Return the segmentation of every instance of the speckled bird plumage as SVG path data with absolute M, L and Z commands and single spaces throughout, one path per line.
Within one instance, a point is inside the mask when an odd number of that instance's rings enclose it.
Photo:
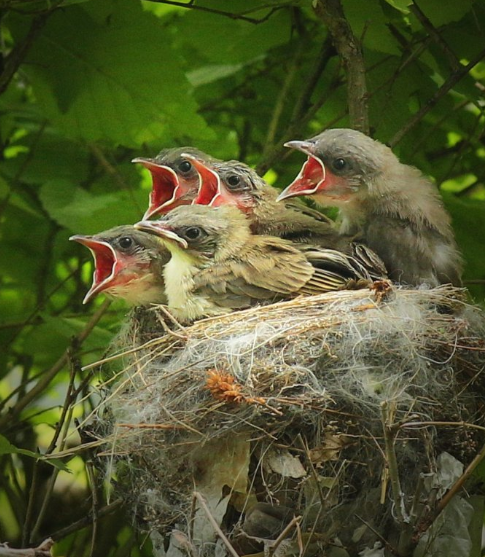
M 238 208 L 224 206 L 216 208 L 195 205 L 188 207 L 180 207 L 156 221 L 147 221 L 136 224 L 137 228 L 157 235 L 172 253 L 172 260 L 165 266 L 164 275 L 169 308 L 178 319 L 189 321 L 203 316 L 220 315 L 235 309 L 242 309 L 258 303 L 265 303 L 293 297 L 302 294 L 308 295 L 345 288 L 361 287 L 370 284 L 370 276 L 362 266 L 352 258 L 334 250 L 308 246 L 301 247 L 278 237 L 252 234 L 248 221 Z M 195 229 L 199 229 L 200 238 L 191 238 Z

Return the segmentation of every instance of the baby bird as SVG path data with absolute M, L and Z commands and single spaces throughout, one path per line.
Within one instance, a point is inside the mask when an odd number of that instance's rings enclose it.
M 136 229 L 132 226 L 119 226 L 92 236 L 78 235 L 71 236 L 70 240 L 76 241 L 89 248 L 93 256 L 95 266 L 92 285 L 83 300 L 84 305 L 101 292 L 113 297 L 123 298 L 128 304 L 135 306 L 166 302 L 165 291 L 163 279 L 163 268 L 170 258 L 170 252 L 161 245 L 154 236 Z
M 149 170 L 152 176 L 152 188 L 149 200 L 149 206 L 142 219 L 147 219 L 153 216 L 163 214 L 178 206 L 191 203 L 199 190 L 199 175 L 192 163 L 184 154 L 189 154 L 194 160 L 209 161 L 215 160 L 209 155 L 197 149 L 190 147 L 164 149 L 154 158 L 145 158 L 141 157 L 135 158 L 132 162 L 139 163 Z
M 370 284 L 370 277 L 365 268 L 352 258 L 334 250 L 305 246 L 299 247 L 288 241 L 277 237 L 252 235 L 249 224 L 243 213 L 234 207 L 226 206 L 215 208 L 199 205 L 176 208 L 158 221 L 143 221 L 134 225 L 137 229 L 153 234 L 170 250 L 172 257 L 163 270 L 169 310 L 181 321 L 190 321 L 206 316 L 220 315 L 236 309 L 246 308 L 258 303 L 265 303 L 294 297 L 301 294 L 309 295 L 346 288 L 363 287 Z
M 427 284 L 433 286 L 446 283 L 461 285 L 462 260 L 453 235 L 450 217 L 445 209 L 437 188 L 416 168 L 401 163 L 388 147 L 355 130 L 347 129 L 330 129 L 306 141 L 289 141 L 286 146 L 302 151 L 309 156 L 296 179 L 279 195 L 278 202 L 294 196 L 311 195 L 322 205 L 339 207 L 342 234 L 358 234 L 362 241 L 379 255 L 393 280 L 411 285 Z
M 383 263 L 377 255 L 365 245 L 355 242 L 353 236 L 340 234 L 329 219 L 317 211 L 311 209 L 302 204 L 289 201 L 285 203 L 277 203 L 278 191 L 265 182 L 253 169 L 242 163 L 235 161 L 206 163 L 191 159 L 201 178 L 199 193 L 193 203 L 214 206 L 230 205 L 239 208 L 249 219 L 251 229 L 254 233 L 272 235 L 298 242 L 312 244 L 340 251 L 357 259 L 366 267 L 373 279 L 387 278 L 387 272 Z

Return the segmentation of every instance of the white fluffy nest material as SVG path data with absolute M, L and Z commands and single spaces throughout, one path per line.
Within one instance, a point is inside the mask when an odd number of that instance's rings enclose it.
M 115 359 L 122 367 L 108 383 L 111 389 L 102 406 L 110 411 L 98 412 L 105 431 L 106 449 L 103 454 L 118 477 L 119 487 L 132 504 L 138 518 L 148 522 L 157 555 L 184 556 L 183 547 L 194 555 L 251 555 L 273 541 L 296 515 L 287 538 L 278 542 L 279 555 L 298 555 L 304 537 L 308 555 L 322 555 L 323 548 L 340 545 L 344 555 L 353 555 L 387 539 L 400 543 L 403 516 L 394 509 L 399 502 L 406 518 L 413 500 L 426 500 L 427 493 L 419 479 L 421 474 L 436 473 L 444 453 L 461 467 L 474 457 L 482 441 L 485 359 L 485 321 L 480 311 L 467 305 L 461 290 L 447 286 L 434 289 L 405 289 L 344 291 L 297 299 L 200 321 L 186 328 L 176 327 L 159 307 L 135 313 L 117 342 Z M 395 457 L 402 498 L 396 501 L 390 486 L 397 474 L 387 467 Z M 384 441 L 384 424 L 394 431 L 391 446 Z M 231 542 L 222 542 L 218 528 L 225 532 Z M 173 332 L 166 332 L 168 321 Z

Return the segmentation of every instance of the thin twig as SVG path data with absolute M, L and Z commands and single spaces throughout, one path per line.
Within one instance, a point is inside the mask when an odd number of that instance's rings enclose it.
M 394 504 L 398 522 L 405 525 L 409 520 L 406 511 L 399 476 L 399 471 L 396 454 L 394 448 L 396 436 L 399 430 L 395 425 L 390 423 L 391 419 L 389 407 L 387 402 L 383 402 L 381 405 L 382 420 L 384 436 L 386 457 L 390 480 Z
M 194 496 L 199 502 L 202 508 L 206 514 L 209 520 L 215 531 L 225 545 L 230 554 L 234 557 L 239 557 L 239 555 L 221 529 L 212 515 L 204 499 L 200 493 L 194 490 Z
M 188 9 L 197 10 L 212 13 L 230 18 L 236 20 L 241 20 L 255 24 L 259 24 L 266 21 L 277 11 L 291 5 L 294 2 L 289 2 L 280 6 L 264 5 L 255 9 L 239 13 L 228 12 L 195 4 L 193 0 L 186 2 L 181 2 L 173 0 L 147 0 L 149 1 L 157 3 L 170 5 Z M 248 17 L 242 14 L 253 12 L 251 11 L 259 11 L 266 8 L 271 8 L 267 15 L 259 19 Z
M 275 141 L 276 134 L 283 110 L 284 106 L 288 99 L 288 94 L 292 87 L 296 72 L 300 65 L 304 44 L 303 39 L 298 45 L 295 51 L 295 53 L 285 73 L 285 78 L 280 90 L 279 94 L 276 100 L 272 115 L 269 123 L 264 145 L 265 145 L 263 156 L 264 159 L 266 155 L 271 149 Z
M 274 542 L 269 548 L 268 552 L 269 556 L 275 555 L 277 549 L 281 543 L 287 536 L 290 530 L 294 527 L 298 526 L 302 518 L 301 516 L 295 516 L 282 531 Z
M 345 16 L 340 0 L 317 0 L 315 10 L 317 14 L 327 27 L 337 51 L 343 62 L 347 75 L 347 94 L 350 123 L 353 128 L 367 134 L 369 133 L 368 102 L 364 60 L 360 42 L 355 36 Z
M 139 205 L 138 201 L 134 195 L 132 187 L 126 182 L 124 178 L 115 166 L 114 166 L 109 162 L 104 153 L 96 144 L 90 144 L 89 147 L 91 151 L 96 159 L 104 169 L 117 183 L 124 191 L 127 191 L 133 204 L 141 215 L 143 211 Z
M 421 521 L 421 523 L 416 526 L 416 533 L 414 541 L 417 542 L 422 535 L 424 534 L 450 502 L 455 495 L 459 492 L 465 483 L 473 473 L 478 466 L 485 458 L 485 444 L 466 469 L 461 476 L 438 502 L 433 511 Z
M 390 552 L 398 557 L 402 557 L 400 553 L 377 531 L 373 526 L 361 517 L 355 513 L 355 517 L 359 520 L 368 528 L 372 531 L 372 532 Z
M 460 67 L 460 63 L 458 58 L 428 18 L 417 4 L 415 0 L 412 3 L 409 7 L 410 11 L 417 17 L 423 27 L 436 44 L 438 45 L 447 57 L 451 67 L 452 71 L 459 71 Z
M 36 398 L 42 394 L 47 386 L 69 361 L 70 352 L 70 348 L 67 348 L 63 355 L 57 361 L 42 377 L 31 390 L 26 393 L 21 399 L 0 418 L 0 429 L 4 427 L 27 406 Z M 83 331 L 74 338 L 74 342 L 80 345 L 85 341 L 106 311 L 112 302 L 107 299 L 94 314 L 86 325 Z
M 92 519 L 91 512 L 81 519 L 68 526 L 57 531 L 52 534 L 51 538 L 57 541 L 62 539 L 68 536 L 73 533 L 78 531 L 88 526 L 92 523 Z M 103 507 L 98 510 L 97 515 L 98 519 L 111 514 L 119 509 L 123 506 L 123 499 L 119 499 Z
M 53 10 L 44 13 L 33 19 L 30 28 L 22 42 L 18 44 L 14 48 L 5 59 L 3 71 L 0 76 L 0 95 L 6 90 L 18 69 L 23 62 L 30 49 L 46 23 Z
M 459 70 L 451 74 L 443 84 L 435 93 L 411 119 L 392 137 L 388 143 L 392 149 L 414 126 L 420 122 L 429 111 L 433 109 L 436 104 L 477 64 L 485 57 L 485 49 L 484 49 L 465 66 L 461 66 Z

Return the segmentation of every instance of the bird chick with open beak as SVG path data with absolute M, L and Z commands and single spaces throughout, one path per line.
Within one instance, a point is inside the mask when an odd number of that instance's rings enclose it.
M 311 195 L 322 205 L 339 207 L 341 219 L 341 234 L 359 234 L 363 242 L 378 254 L 384 262 L 392 280 L 411 285 L 427 284 L 433 286 L 446 283 L 461 285 L 462 259 L 456 244 L 451 226 L 451 220 L 444 206 L 436 186 L 414 167 L 402 164 L 388 147 L 355 130 L 347 129 L 329 129 L 311 139 L 304 141 L 290 141 L 284 145 L 304 152 L 308 158 L 297 177 L 279 196 L 279 202 L 294 196 Z
M 284 203 L 277 203 L 278 192 L 252 169 L 239 161 L 215 162 L 207 163 L 193 159 L 188 155 L 201 178 L 199 193 L 193 203 L 216 207 L 226 205 L 235 206 L 247 216 L 253 233 L 272 235 L 296 242 L 306 243 L 337 250 L 360 260 L 375 280 L 387 278 L 386 268 L 378 256 L 366 246 L 355 242 L 353 236 L 340 234 L 332 221 L 320 213 L 292 200 Z
M 70 240 L 76 241 L 90 249 L 94 259 L 93 283 L 83 301 L 84 305 L 101 292 L 113 297 L 123 298 L 128 304 L 135 306 L 166 302 L 163 278 L 163 268 L 170 258 L 170 252 L 161 245 L 154 236 L 126 225 L 116 227 L 92 236 L 78 235 L 71 236 Z
M 235 206 L 249 218 L 252 231 L 257 234 L 268 234 L 288 239 L 293 241 L 310 242 L 328 247 L 335 247 L 335 242 L 342 243 L 342 239 L 333 225 L 333 221 L 321 213 L 293 200 L 283 204 L 277 203 L 278 191 L 270 185 L 251 168 L 245 164 L 235 160 L 210 162 L 191 160 L 201 178 L 199 192 L 193 203 L 215 207 L 226 205 Z
M 197 149 L 190 147 L 164 149 L 154 158 L 136 157 L 132 162 L 141 164 L 150 171 L 152 178 L 152 188 L 149 200 L 149 206 L 142 219 L 147 219 L 153 216 L 163 214 L 181 205 L 190 204 L 197 194 L 199 187 L 199 175 L 192 163 L 184 154 L 189 154 L 194 160 L 209 161 L 215 160 L 209 155 Z
M 138 229 L 153 234 L 170 250 L 172 257 L 163 270 L 169 310 L 181 321 L 191 321 L 202 317 L 219 315 L 254 305 L 294 297 L 300 294 L 310 295 L 350 287 L 363 287 L 370 284 L 370 277 L 364 268 L 351 257 L 336 251 L 306 246 L 298 249 L 297 245 L 277 237 L 252 235 L 249 222 L 241 211 L 234 207 L 223 206 L 216 208 L 198 205 L 175 209 L 157 221 L 141 221 L 134 226 Z

